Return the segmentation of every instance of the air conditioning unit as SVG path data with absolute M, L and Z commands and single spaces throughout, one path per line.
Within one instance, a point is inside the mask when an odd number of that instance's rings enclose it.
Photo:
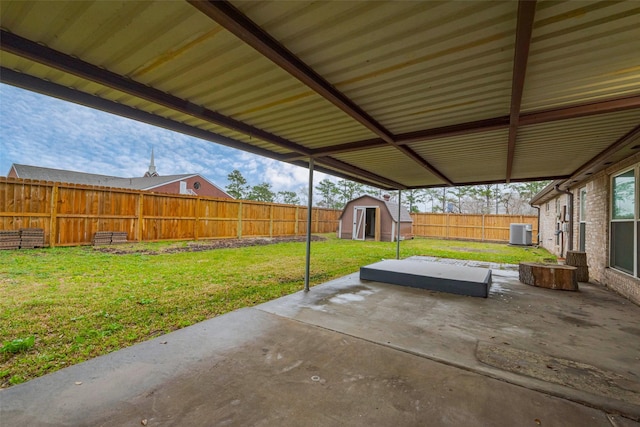
M 509 244 L 514 245 L 525 245 L 529 246 L 532 245 L 532 228 L 531 224 L 525 224 L 512 223 L 510 226 L 510 233 Z

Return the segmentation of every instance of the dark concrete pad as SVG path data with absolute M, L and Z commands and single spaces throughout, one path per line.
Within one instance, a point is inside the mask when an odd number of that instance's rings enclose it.
M 315 287 L 308 294 L 298 293 L 263 304 L 260 309 L 297 320 L 368 340 L 526 387 L 640 419 L 640 407 L 636 398 L 640 387 L 640 307 L 599 286 L 584 283 L 580 293 L 557 293 L 520 284 L 517 270 L 505 270 L 493 265 L 493 281 L 489 298 L 483 299 L 360 280 L 358 273 Z M 559 358 L 576 362 L 577 367 L 588 365 L 619 378 L 607 391 L 598 386 L 582 387 L 563 370 L 547 368 L 555 377 L 553 383 L 538 375 L 529 375 L 522 369 L 510 369 L 510 364 L 495 366 L 482 362 L 476 350 L 485 344 L 505 347 L 539 355 L 539 359 Z M 620 386 L 632 392 L 624 394 L 615 393 Z M 524 362 L 519 359 L 508 362 L 525 367 Z
M 360 268 L 360 279 L 393 284 L 456 294 L 487 298 L 491 282 L 491 270 L 483 268 L 443 264 L 441 263 L 407 259 L 403 260 L 385 260 Z
M 490 426 L 534 425 L 553 426 L 610 426 L 607 416 L 601 411 L 449 366 L 398 350 L 253 309 L 244 309 L 90 361 L 0 392 L 2 426 L 141 426 L 184 426 L 391 426 Z

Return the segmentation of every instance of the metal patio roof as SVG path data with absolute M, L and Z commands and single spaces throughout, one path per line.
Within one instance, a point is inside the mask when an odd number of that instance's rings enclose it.
M 0 80 L 7 83 L 305 167 L 312 156 L 317 170 L 387 189 L 399 189 L 579 177 L 636 153 L 640 136 L 640 3 L 603 1 L 559 2 L 541 1 L 445 2 L 205 1 L 98 1 L 36 2 L 3 0 L 0 4 Z

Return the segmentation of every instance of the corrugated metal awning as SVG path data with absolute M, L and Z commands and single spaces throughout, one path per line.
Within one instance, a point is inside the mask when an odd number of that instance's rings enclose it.
M 632 155 L 640 137 L 640 7 L 637 2 L 511 2 L 427 2 L 201 1 L 49 2 L 3 1 L 0 5 L 0 77 L 1 81 L 298 165 L 306 165 L 313 156 L 316 169 L 383 188 L 398 189 L 576 177 L 601 169 L 604 162 Z

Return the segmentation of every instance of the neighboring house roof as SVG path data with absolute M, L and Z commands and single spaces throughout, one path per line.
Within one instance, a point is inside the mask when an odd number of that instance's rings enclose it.
M 398 204 L 396 203 L 377 198 L 369 195 L 364 195 L 350 201 L 346 203 L 345 208 L 350 204 L 355 202 L 361 199 L 366 198 L 373 199 L 382 203 L 386 207 L 392 218 L 393 222 L 398 222 Z M 408 210 L 405 206 L 401 206 L 401 213 L 400 211 L 401 218 L 401 222 L 413 222 L 413 221 Z M 341 219 L 344 214 L 344 208 L 340 218 Z
M 96 174 L 25 165 L 13 164 L 12 168 L 18 178 L 89 185 L 138 190 L 151 190 L 157 187 L 196 176 L 199 177 L 226 194 L 228 194 L 205 178 L 198 174 L 184 174 L 161 176 L 152 176 L 127 178 Z

